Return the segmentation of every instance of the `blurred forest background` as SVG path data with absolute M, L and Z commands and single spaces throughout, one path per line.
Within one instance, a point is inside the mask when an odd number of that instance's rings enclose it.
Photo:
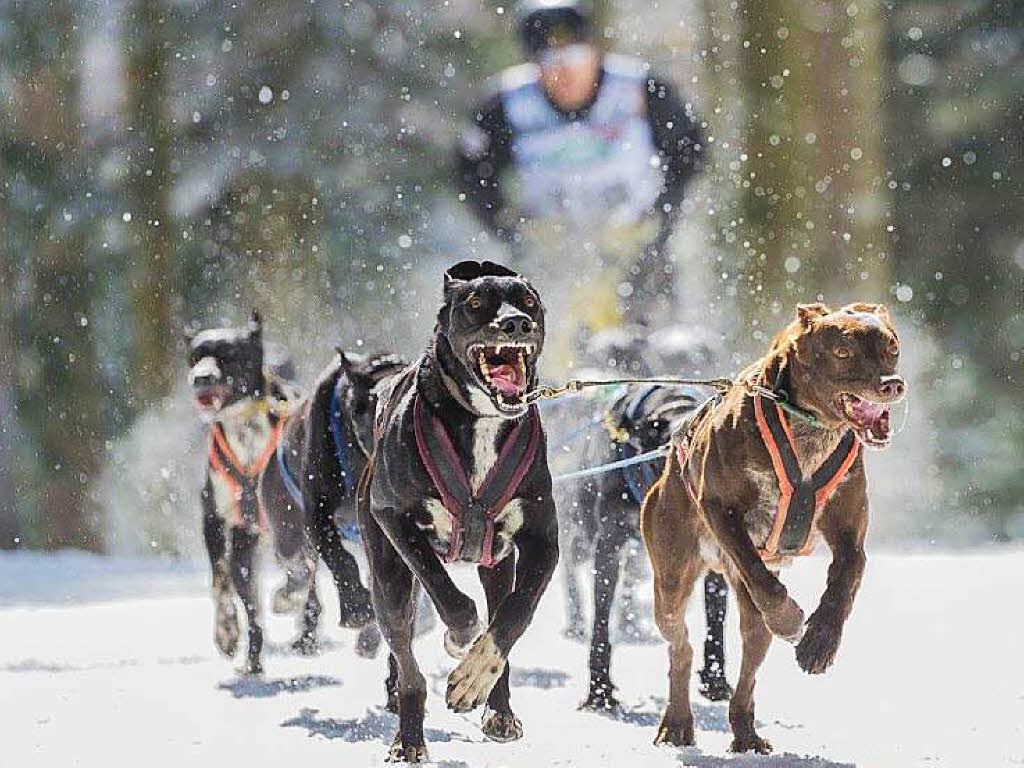
M 267 334 L 291 347 L 305 382 L 330 360 L 334 343 L 415 353 L 430 326 L 443 266 L 470 255 L 501 255 L 452 192 L 452 146 L 489 76 L 520 59 L 514 3 L 500 0 L 271 0 L 231 3 L 196 0 L 0 0 L 0 231 L 0 546 L 190 554 L 198 534 L 202 431 L 184 392 L 183 326 L 240 324 L 252 305 L 265 311 Z M 687 299 L 686 320 L 709 324 L 720 337 L 726 366 L 734 372 L 789 316 L 796 301 L 885 300 L 897 313 L 912 383 L 909 425 L 888 453 L 871 459 L 878 472 L 872 533 L 884 543 L 970 545 L 1024 538 L 1024 410 L 1020 405 L 1024 332 L 1024 3 L 977 0 L 606 0 L 597 4 L 603 46 L 647 59 L 693 101 L 709 138 L 709 168 L 692 188 L 673 244 Z

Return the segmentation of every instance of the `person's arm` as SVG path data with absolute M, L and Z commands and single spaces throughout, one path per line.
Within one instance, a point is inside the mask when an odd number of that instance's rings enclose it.
M 504 173 L 511 162 L 511 129 L 507 120 L 500 95 L 496 93 L 475 112 L 473 125 L 467 128 L 460 137 L 456 150 L 456 186 L 478 218 L 501 239 L 509 241 L 514 234 L 502 215 L 506 204 L 502 183 Z
M 668 221 L 674 217 L 682 201 L 688 182 L 701 168 L 705 161 L 706 147 L 705 139 L 692 112 L 680 99 L 674 87 L 659 78 L 653 76 L 648 80 L 647 95 L 648 116 L 655 145 L 661 158 L 664 177 L 664 188 L 656 203 L 657 212 Z

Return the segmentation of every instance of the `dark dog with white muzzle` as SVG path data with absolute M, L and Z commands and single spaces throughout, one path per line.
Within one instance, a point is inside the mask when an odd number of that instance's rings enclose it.
M 487 702 L 482 728 L 489 738 L 504 742 L 522 737 L 522 726 L 509 705 L 508 653 L 526 629 L 558 560 L 558 532 L 544 435 L 537 409 L 527 403 L 527 393 L 536 383 L 536 363 L 544 342 L 544 311 L 536 290 L 518 274 L 495 263 L 467 261 L 453 266 L 444 277 L 444 298 L 430 347 L 418 361 L 385 384 L 379 396 L 375 451 L 359 485 L 358 517 L 371 568 L 371 589 L 375 613 L 392 655 L 392 668 L 397 674 L 397 696 L 400 724 L 388 760 L 418 763 L 427 759 L 423 728 L 427 685 L 412 652 L 415 579 L 424 587 L 446 627 L 445 648 L 460 661 L 449 677 L 446 698 L 449 708 L 463 713 Z M 445 568 L 448 563 L 476 563 L 487 601 L 489 625 L 479 624 L 475 602 L 456 587 Z
M 228 657 L 236 654 L 240 633 L 234 594 L 240 596 L 248 623 L 248 648 L 243 672 L 262 672 L 261 657 L 263 638 L 256 581 L 255 552 L 262 534 L 271 534 L 276 555 L 288 573 L 288 582 L 274 594 L 274 611 L 281 613 L 296 611 L 314 588 L 315 555 L 307 544 L 303 514 L 291 505 L 272 457 L 289 410 L 298 397 L 298 390 L 280 373 L 289 374 L 290 364 L 279 369 L 278 375 L 265 362 L 261 319 L 255 311 L 246 329 L 214 328 L 187 335 L 189 376 L 194 402 L 203 420 L 211 425 L 207 474 L 202 493 L 204 539 L 211 563 L 217 647 Z

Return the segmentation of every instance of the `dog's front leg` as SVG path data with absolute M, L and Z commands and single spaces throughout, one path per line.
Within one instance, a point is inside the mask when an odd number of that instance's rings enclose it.
M 247 658 L 242 670 L 246 674 L 262 674 L 261 656 L 263 643 L 263 631 L 260 623 L 259 596 L 256 578 L 254 557 L 256 548 L 259 542 L 259 534 L 240 527 L 233 527 L 231 539 L 231 574 L 235 589 L 242 601 L 247 618 L 248 628 L 248 639 Z
M 514 589 L 499 605 L 486 632 L 477 639 L 463 660 L 449 675 L 446 699 L 450 709 L 459 712 L 470 711 L 484 702 L 503 672 L 509 652 L 531 621 L 538 602 L 550 580 L 558 560 L 557 528 L 553 502 L 548 509 L 527 512 L 527 517 L 535 513 L 541 519 L 550 514 L 551 525 L 542 530 L 522 531 L 516 538 L 517 557 Z
M 801 669 L 810 674 L 821 674 L 832 665 L 840 643 L 843 627 L 849 615 L 865 569 L 866 559 L 863 546 L 867 527 L 867 499 L 862 472 L 858 480 L 863 492 L 857 493 L 858 478 L 851 478 L 850 483 L 855 487 L 844 487 L 842 497 L 836 496 L 833 500 L 834 507 L 823 516 L 819 526 L 832 552 L 832 560 L 828 571 L 826 588 L 818 606 L 808 619 L 806 632 L 796 649 L 796 657 Z
M 475 602 L 456 586 L 423 533 L 412 524 L 415 515 L 411 509 L 397 515 L 392 508 L 379 513 L 378 519 L 389 519 L 393 524 L 381 526 L 388 539 L 414 574 L 432 601 L 441 619 L 448 629 L 445 638 L 445 650 L 455 658 L 461 658 L 483 629 L 479 621 Z
M 212 579 L 212 593 L 215 609 L 215 643 L 220 651 L 231 658 L 237 650 L 239 638 L 239 630 L 237 614 L 234 602 L 234 594 L 227 556 L 227 534 L 225 521 L 218 513 L 211 480 L 209 476 L 201 494 L 204 540 L 211 565 Z
M 777 577 L 765 565 L 753 544 L 744 524 L 744 516 L 741 510 L 727 507 L 713 499 L 704 498 L 701 505 L 703 515 L 723 550 L 746 585 L 753 603 L 763 615 L 766 624 L 772 633 L 788 642 L 795 643 L 799 641 L 804 631 L 804 613 L 797 603 L 789 596 L 786 588 Z

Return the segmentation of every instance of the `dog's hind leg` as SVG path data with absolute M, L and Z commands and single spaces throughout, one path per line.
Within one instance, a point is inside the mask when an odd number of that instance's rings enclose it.
M 292 649 L 301 655 L 313 655 L 319 652 L 319 643 L 317 637 L 317 630 L 319 617 L 322 611 L 322 607 L 317 590 L 314 560 L 314 567 L 310 578 L 306 602 L 299 617 L 299 634 L 292 644 Z
M 504 742 L 516 740 L 523 737 L 523 726 L 513 712 L 510 703 L 509 666 L 506 660 L 503 672 L 488 696 L 481 727 L 485 736 L 495 741 Z M 491 568 L 478 567 L 478 574 L 485 593 L 488 608 L 489 620 L 493 620 L 497 607 L 512 591 L 515 579 L 515 568 L 514 557 L 508 556 Z
M 655 620 L 662 634 L 669 643 L 669 701 L 653 743 L 686 746 L 694 745 L 694 721 L 690 702 L 689 689 L 693 653 L 685 622 L 686 607 L 696 581 L 706 569 L 699 550 L 700 526 L 693 511 L 689 507 L 676 469 L 671 458 L 665 472 L 646 497 L 641 510 L 641 531 L 650 556 L 654 579 L 654 600 Z
M 588 696 L 580 706 L 581 710 L 599 711 L 616 709 L 620 705 L 613 694 L 614 687 L 610 679 L 611 645 L 609 624 L 611 609 L 615 596 L 621 569 L 621 552 L 630 532 L 622 518 L 628 517 L 628 511 L 616 506 L 609 509 L 605 507 L 601 527 L 598 533 L 594 566 L 594 613 L 589 661 L 590 679 Z
M 211 565 L 212 575 L 212 593 L 215 609 L 215 644 L 224 655 L 231 657 L 236 653 L 239 639 L 239 630 L 237 613 L 234 601 L 234 593 L 227 558 L 227 535 L 225 522 L 217 513 L 211 485 L 208 479 L 201 496 L 203 508 L 203 527 L 204 539 Z
M 341 626 L 352 629 L 361 628 L 374 619 L 369 592 L 361 581 L 358 564 L 355 558 L 344 546 L 344 538 L 338 529 L 333 511 L 333 503 L 330 499 L 313 497 L 311 505 L 318 551 L 331 573 L 338 592 Z
M 724 701 L 730 698 L 733 691 L 725 676 L 725 664 L 724 625 L 728 602 L 728 587 L 724 576 L 710 570 L 704 578 L 704 603 L 706 623 L 706 633 L 704 647 L 704 666 L 699 673 L 701 682 L 699 690 L 702 696 L 711 701 Z
M 739 606 L 739 610 L 743 649 L 740 676 L 729 706 L 729 718 L 734 737 L 730 750 L 737 753 L 753 751 L 759 754 L 769 754 L 772 748 L 768 741 L 758 736 L 754 727 L 754 713 L 753 694 L 757 670 L 765 659 L 772 637 L 761 613 L 755 605 L 744 583 L 738 578 L 731 578 Z
M 247 618 L 248 628 L 248 643 L 247 658 L 242 670 L 245 674 L 258 674 L 262 672 L 261 656 L 263 643 L 263 632 L 260 622 L 259 601 L 254 562 L 254 555 L 259 539 L 258 533 L 250 532 L 240 527 L 236 527 L 232 530 L 231 543 L 231 575 L 236 590 L 242 601 Z
M 586 544 L 580 536 L 570 532 L 565 534 L 562 549 L 566 552 L 566 556 L 562 558 L 560 563 L 566 603 L 566 626 L 562 634 L 569 640 L 581 641 L 586 637 L 585 618 L 583 608 L 581 591 L 577 574 L 578 568 L 589 559 Z
M 412 648 L 415 601 L 413 597 L 413 574 L 373 519 L 361 514 L 361 523 L 370 565 L 373 604 L 382 634 L 390 649 L 389 672 L 396 677 L 393 703 L 390 689 L 388 705 L 397 704 L 399 726 L 387 758 L 389 762 L 421 763 L 428 760 L 423 728 L 425 714 L 426 682 L 416 662 Z
M 665 563 L 666 571 L 655 572 L 655 619 L 662 634 L 669 643 L 669 700 L 655 739 L 654 744 L 668 744 L 678 746 L 690 746 L 694 744 L 694 723 L 689 692 L 693 653 L 685 621 L 686 608 L 695 584 L 703 569 L 703 564 L 694 556 L 687 562 L 679 564 Z

